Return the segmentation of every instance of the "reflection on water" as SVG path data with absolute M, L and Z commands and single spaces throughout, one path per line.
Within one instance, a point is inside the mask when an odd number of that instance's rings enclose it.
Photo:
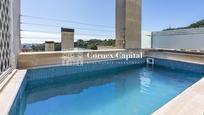
M 159 67 L 154 67 L 154 68 L 142 66 L 128 66 L 130 67 L 119 68 L 115 69 L 83 73 L 81 73 L 49 79 L 30 82 L 27 86 L 19 110 L 19 115 L 86 115 L 136 115 L 134 114 L 146 115 L 150 114 L 185 89 L 201 78 L 202 74 L 190 73 L 185 71 L 175 70 L 171 70 Z
M 116 86 L 124 86 L 121 84 L 125 83 L 124 80 L 126 76 L 123 75 L 125 74 L 129 74 L 125 72 L 128 70 L 135 69 L 132 67 L 139 67 L 137 66 L 129 66 L 131 67 L 113 69 L 111 70 L 106 70 L 90 72 L 87 72 L 75 74 L 68 76 L 64 76 L 53 79 L 49 79 L 41 81 L 36 81 L 32 83 L 29 84 L 26 90 L 27 96 L 27 103 L 36 103 L 34 102 L 45 100 L 49 98 L 61 95 L 65 95 L 78 94 L 81 92 L 83 92 L 84 89 L 88 89 L 90 87 L 94 87 L 99 86 L 113 82 L 115 82 Z M 124 72 L 124 74 L 121 74 L 121 72 Z

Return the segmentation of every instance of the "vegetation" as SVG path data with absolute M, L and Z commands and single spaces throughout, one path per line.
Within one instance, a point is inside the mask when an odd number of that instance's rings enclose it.
M 88 49 L 97 50 L 97 47 L 98 45 L 103 46 L 115 46 L 115 40 L 111 39 L 105 40 L 101 40 L 94 39 L 86 41 L 82 40 L 79 40 L 75 42 L 74 46 L 78 48 L 83 48 Z
M 43 44 L 33 44 L 32 47 L 31 47 L 33 51 L 45 51 L 45 45 Z
M 61 43 L 55 43 L 55 51 L 61 51 Z
M 197 22 L 196 22 L 186 27 L 172 28 L 171 27 L 163 30 L 163 31 L 172 30 L 185 29 L 196 28 L 200 28 L 204 27 L 204 20 L 202 20 Z
M 200 20 L 202 21 L 199 21 L 190 25 L 190 26 L 187 27 L 189 28 L 199 28 L 204 27 L 204 20 Z
M 101 40 L 94 39 L 86 41 L 82 40 L 79 40 L 74 43 L 74 46 L 77 48 L 81 48 L 88 49 L 97 50 L 97 46 L 99 45 L 100 46 L 115 46 L 115 40 L 111 39 L 105 40 Z M 32 48 L 33 51 L 45 51 L 45 44 L 33 44 L 31 48 Z M 55 43 L 55 51 L 61 51 L 61 43 Z

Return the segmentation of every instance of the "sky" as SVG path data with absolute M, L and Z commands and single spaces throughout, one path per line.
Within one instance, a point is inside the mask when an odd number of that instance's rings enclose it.
M 22 42 L 45 42 L 45 38 L 48 42 L 49 40 L 60 41 L 60 27 L 66 27 L 75 29 L 75 40 L 80 39 L 111 39 L 115 38 L 115 0 L 21 0 L 21 12 L 22 16 L 21 20 L 22 24 L 21 28 L 22 30 Z M 173 27 L 178 27 L 187 26 L 192 23 L 202 19 L 204 19 L 204 10 L 203 3 L 204 5 L 204 0 L 142 0 L 142 30 L 150 32 L 153 31 L 159 31 L 166 28 Z

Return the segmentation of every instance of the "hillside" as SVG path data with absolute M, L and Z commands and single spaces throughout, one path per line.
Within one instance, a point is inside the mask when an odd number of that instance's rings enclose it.
M 199 21 L 195 23 L 194 23 L 187 27 L 188 28 L 199 28 L 204 27 L 204 20 L 200 20 L 202 21 Z
M 164 31 L 171 30 L 184 29 L 196 28 L 200 28 L 204 27 L 204 19 L 202 20 L 201 20 L 192 24 L 190 24 L 190 25 L 186 27 L 173 28 L 169 28 L 162 30 Z

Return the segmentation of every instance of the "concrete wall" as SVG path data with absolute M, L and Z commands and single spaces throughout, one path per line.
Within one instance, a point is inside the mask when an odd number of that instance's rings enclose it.
M 152 47 L 155 48 L 160 48 L 175 49 L 179 49 L 196 50 L 204 50 L 204 28 L 201 28 L 197 29 L 187 29 L 173 30 L 167 31 L 153 32 L 152 37 Z
M 62 51 L 64 51 L 73 50 L 74 48 L 74 29 L 62 28 L 61 31 L 61 35 L 62 33 L 61 38 L 62 36 L 61 41 L 61 45 Z
M 125 35 L 125 39 L 126 43 L 125 45 L 127 49 L 132 48 L 141 48 L 142 45 L 141 44 L 142 40 L 141 42 L 141 0 L 126 0 L 126 13 L 125 11 L 126 15 L 125 17 L 126 22 Z
M 119 48 L 128 48 L 126 49 L 133 48 L 141 48 L 141 11 L 141 0 L 116 0 L 116 47 Z
M 173 60 L 177 61 L 186 62 L 198 64 L 204 64 L 204 53 L 187 52 L 175 51 L 171 50 L 173 51 L 169 50 L 146 50 L 145 56 L 158 58 L 161 59 Z
M 55 51 L 55 45 L 54 41 L 46 41 L 45 44 L 45 51 Z
M 11 53 L 12 57 L 12 65 L 15 69 L 17 66 L 17 62 L 18 56 L 21 50 L 21 46 L 20 33 L 20 22 L 21 6 L 21 0 L 12 0 L 11 4 L 12 6 L 12 20 L 11 18 L 12 22 L 12 40 L 13 44 L 12 42 L 13 45 L 11 45 L 12 55 Z
M 117 49 L 113 50 L 89 51 L 74 51 L 54 52 L 39 52 L 21 53 L 19 58 L 18 63 L 19 67 L 17 68 L 23 69 L 37 67 L 45 66 L 60 65 L 66 64 L 67 66 L 66 60 L 71 61 L 71 63 L 78 63 L 79 61 L 83 62 L 92 61 L 98 61 L 100 60 L 98 58 L 91 58 L 95 55 L 107 55 L 111 54 L 116 55 L 117 53 L 128 54 L 134 53 L 136 54 L 140 54 L 142 51 L 143 56 L 146 57 L 154 57 L 160 59 L 174 60 L 176 61 L 192 63 L 197 64 L 204 64 L 204 53 L 186 52 L 177 51 L 169 50 L 147 50 L 149 49 L 143 50 L 115 50 Z M 108 57 L 104 59 L 104 60 L 111 59 L 113 58 L 108 58 Z M 103 59 L 100 59 L 101 60 L 103 60 Z
M 66 64 L 64 65 L 76 63 L 78 64 L 82 62 L 93 61 L 105 60 L 109 59 L 113 59 L 110 55 L 116 56 L 117 55 L 121 56 L 125 54 L 128 55 L 132 54 L 132 53 L 141 55 L 141 50 L 125 51 L 127 50 L 119 49 L 115 49 L 111 50 L 98 50 L 92 51 L 94 50 L 86 51 L 71 51 L 53 52 L 35 52 L 25 53 L 21 53 L 18 62 L 18 68 L 22 69 L 35 67 L 44 66 L 61 65 Z M 116 57 L 113 58 L 116 59 Z M 99 56 L 100 58 L 97 57 Z M 104 57 L 105 56 L 107 57 Z
M 126 9 L 125 4 L 125 0 L 116 0 L 116 47 L 120 49 L 126 48 L 125 47 L 125 7 Z

